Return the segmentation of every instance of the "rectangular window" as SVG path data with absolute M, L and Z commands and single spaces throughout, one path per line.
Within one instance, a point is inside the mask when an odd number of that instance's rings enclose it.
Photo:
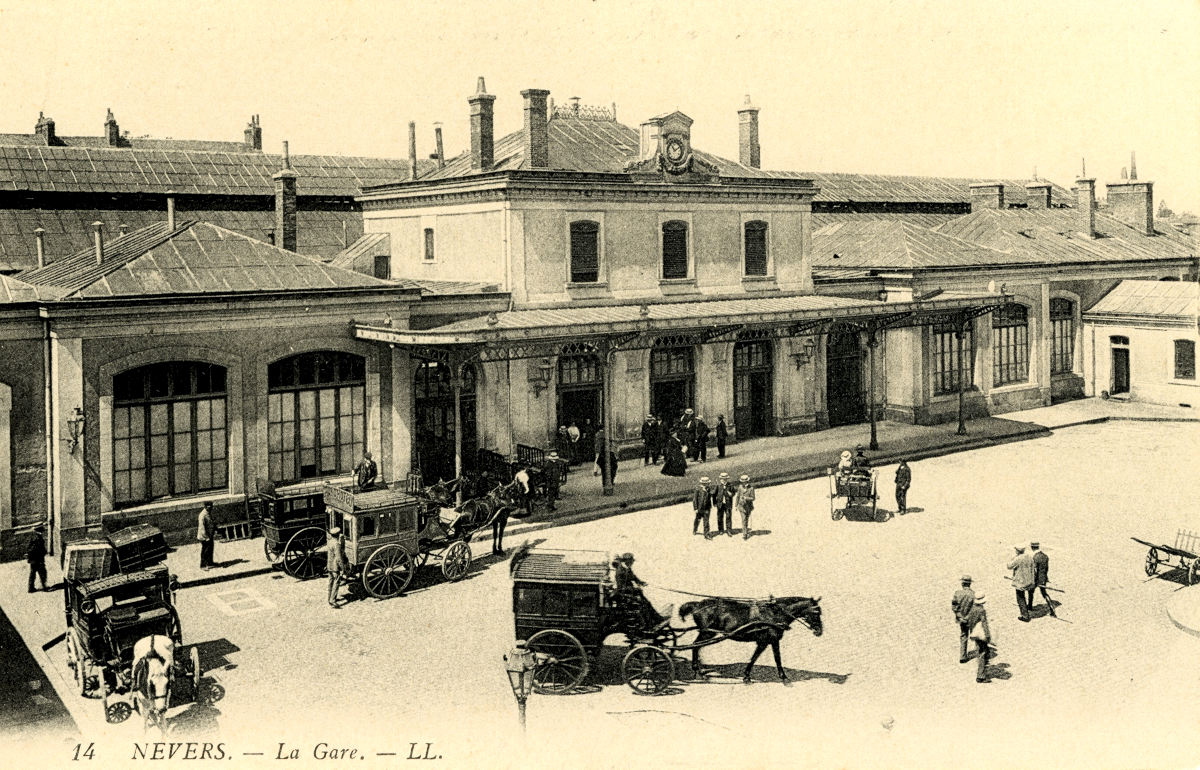
M 683 279 L 688 277 L 688 226 L 686 222 L 674 220 L 662 224 L 662 279 Z
M 1194 380 L 1196 375 L 1195 370 L 1195 342 L 1190 340 L 1174 340 L 1175 366 L 1175 380 Z
M 1056 298 L 1050 300 L 1051 346 L 1051 374 L 1064 374 L 1073 372 L 1075 327 L 1074 322 L 1074 305 L 1070 300 Z
M 754 221 L 744 224 L 745 276 L 766 276 L 768 272 L 767 222 Z
M 599 278 L 599 228 L 597 222 L 587 221 L 579 221 L 570 223 L 570 281 L 574 283 L 584 283 L 597 282 Z
M 939 325 L 933 327 L 933 382 L 935 394 L 940 395 L 958 392 L 960 380 L 967 389 L 973 385 L 973 368 L 974 354 L 973 331 L 969 324 L 962 339 L 963 355 L 960 361 L 958 351 L 958 341 L 954 325 Z
M 390 255 L 378 255 L 374 257 L 374 277 L 382 279 L 390 279 Z
M 435 259 L 434 228 L 424 228 L 424 259 L 427 261 L 431 261 Z
M 1019 305 L 1009 305 L 993 314 L 993 384 L 997 386 L 1028 381 L 1028 328 L 1026 307 Z

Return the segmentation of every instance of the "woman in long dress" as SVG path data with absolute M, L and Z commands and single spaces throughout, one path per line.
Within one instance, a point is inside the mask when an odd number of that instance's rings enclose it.
M 661 473 L 665 475 L 680 477 L 685 476 L 687 465 L 678 434 L 672 432 L 667 441 L 664 456 L 664 461 Z

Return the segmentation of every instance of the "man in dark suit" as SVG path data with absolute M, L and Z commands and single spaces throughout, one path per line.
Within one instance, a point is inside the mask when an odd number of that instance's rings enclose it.
M 701 463 L 706 462 L 708 438 L 711 431 L 709 427 L 704 420 L 703 415 L 698 415 L 696 419 L 695 426 L 697 453 L 697 458 Z
M 1049 557 L 1040 549 L 1040 542 L 1031 542 L 1032 557 L 1034 568 L 1034 586 L 1026 591 L 1027 605 L 1031 610 L 1034 605 L 1034 587 L 1039 589 L 1047 604 L 1048 612 L 1051 616 L 1057 617 L 1047 591 Z
M 704 535 L 706 539 L 710 538 L 710 521 L 713 493 L 709 487 L 710 479 L 706 476 L 700 476 L 699 484 L 693 495 L 693 507 L 695 516 L 693 524 L 693 535 L 698 534 L 699 525 L 703 522 Z
M 647 416 L 641 427 L 641 438 L 644 450 L 644 465 L 650 464 L 652 459 L 656 465 L 657 461 L 657 455 L 656 446 L 658 442 L 656 425 L 653 415 L 647 415 Z
M 722 472 L 719 476 L 718 484 L 713 494 L 713 503 L 717 511 L 717 534 L 723 533 L 732 537 L 732 512 L 735 489 L 728 473 Z
M 955 591 L 952 600 L 952 609 L 960 629 L 960 663 L 965 663 L 967 659 L 968 638 L 971 628 L 967 623 L 967 617 L 974 604 L 975 594 L 971 587 L 972 579 L 969 575 L 964 575 L 961 580 L 961 588 Z
M 726 445 L 728 436 L 728 429 L 723 415 L 719 415 L 717 424 L 715 429 L 717 449 L 719 458 L 725 458 Z
M 678 433 L 680 441 L 687 447 L 687 457 L 691 460 L 695 461 L 697 454 L 694 409 L 688 408 L 680 419 L 678 427 Z
M 45 558 L 47 550 L 46 543 L 44 536 L 45 528 L 39 525 L 31 538 L 27 550 L 27 561 L 29 565 L 28 592 L 33 593 L 35 589 L 35 576 L 40 577 L 42 591 L 47 590 L 47 576 L 45 564 Z

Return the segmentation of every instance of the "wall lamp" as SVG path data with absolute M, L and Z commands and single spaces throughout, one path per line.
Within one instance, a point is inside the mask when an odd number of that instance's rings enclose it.
M 816 342 L 811 338 L 806 338 L 803 343 L 803 348 L 799 351 L 790 354 L 796 365 L 797 370 L 801 369 L 803 366 L 811 361 L 816 349 Z
M 548 387 L 554 371 L 554 366 L 549 358 L 543 358 L 535 365 L 530 365 L 528 369 L 528 381 L 536 397 Z
M 85 423 L 85 416 L 81 408 L 77 406 L 70 417 L 66 421 L 68 431 L 69 445 L 69 451 L 73 454 L 79 444 L 81 438 L 84 433 Z

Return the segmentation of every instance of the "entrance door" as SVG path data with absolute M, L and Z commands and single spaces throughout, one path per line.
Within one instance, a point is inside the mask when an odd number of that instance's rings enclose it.
M 773 405 L 773 368 L 772 343 L 769 339 L 738 342 L 734 349 L 734 424 L 739 438 L 767 436 L 774 434 Z
M 686 409 L 694 407 L 694 348 L 690 346 L 669 347 L 664 346 L 651 349 L 650 400 L 651 412 L 671 426 L 676 425 Z
M 559 390 L 558 413 L 558 424 L 565 427 L 573 423 L 582 428 L 585 424 L 598 425 L 602 423 L 602 392 L 599 387 Z
M 415 442 L 414 453 L 425 483 L 431 484 L 440 479 L 449 480 L 455 478 L 455 429 L 454 398 L 448 367 L 435 360 L 420 363 L 414 377 Z M 464 467 L 469 467 L 473 462 L 477 444 L 476 423 L 475 372 L 468 367 L 464 372 L 464 379 L 460 394 L 462 409 L 461 422 L 463 433 L 462 446 Z
M 1121 394 L 1130 392 L 1130 361 L 1128 348 L 1113 347 L 1111 351 L 1112 355 L 1112 381 L 1111 394 Z
M 651 383 L 651 413 L 663 420 L 672 429 L 677 425 L 685 410 L 690 407 L 692 398 L 691 393 L 691 381 L 677 380 L 666 380 Z
M 863 366 L 863 352 L 859 344 L 857 332 L 830 333 L 827 344 L 827 372 L 826 395 L 828 418 L 831 427 L 862 422 L 866 419 L 862 372 Z

